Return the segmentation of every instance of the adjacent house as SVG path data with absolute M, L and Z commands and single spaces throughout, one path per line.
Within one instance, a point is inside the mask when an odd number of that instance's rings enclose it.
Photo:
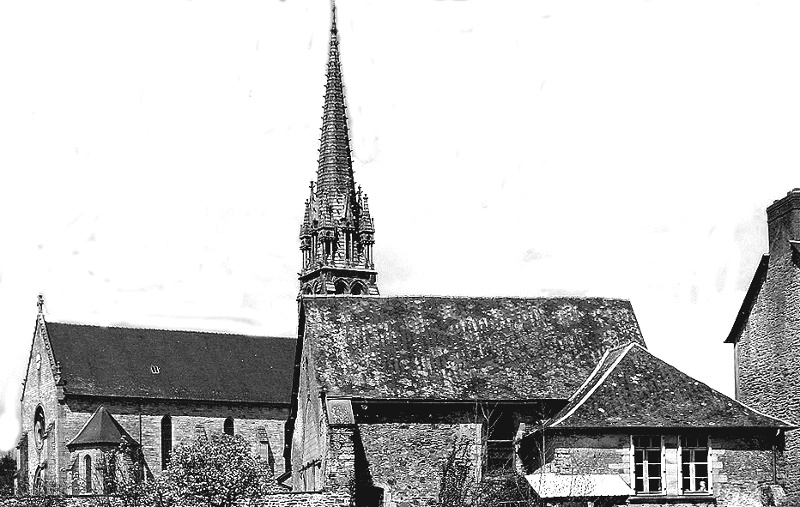
M 726 342 L 734 345 L 736 391 L 736 399 L 763 412 L 792 421 L 800 421 L 800 316 L 800 189 L 793 189 L 783 198 L 776 201 L 766 209 L 768 232 L 768 252 L 761 259 Z M 800 503 L 800 436 L 794 431 L 786 434 L 787 487 L 791 502 Z

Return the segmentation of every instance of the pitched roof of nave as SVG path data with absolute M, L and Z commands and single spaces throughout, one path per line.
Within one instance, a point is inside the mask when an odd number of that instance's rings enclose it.
M 139 444 L 120 424 L 104 406 L 100 406 L 86 423 L 75 438 L 74 438 L 66 445 L 71 448 L 75 446 L 88 446 L 119 445 L 123 440 L 129 444 L 138 446 Z
M 632 342 L 645 345 L 630 303 L 623 300 L 595 298 L 532 298 L 379 297 L 309 296 L 302 299 L 302 334 L 304 346 L 322 387 L 332 396 L 380 399 L 505 400 L 568 399 L 592 371 L 607 349 Z
M 570 429 L 581 428 L 634 427 L 647 428 L 721 428 L 732 427 L 791 428 L 791 423 L 758 412 L 694 379 L 655 356 L 637 344 L 629 344 L 609 351 L 564 408 L 550 420 L 549 427 Z
M 291 382 L 297 340 L 290 338 L 262 337 L 204 332 L 108 327 L 48 322 L 46 328 L 55 361 L 60 362 L 61 378 L 65 394 L 104 397 L 123 397 L 275 404 L 290 404 Z

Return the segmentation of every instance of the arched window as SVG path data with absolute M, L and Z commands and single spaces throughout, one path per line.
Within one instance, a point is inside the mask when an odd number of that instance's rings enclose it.
M 360 283 L 354 283 L 352 287 L 351 294 L 356 295 L 361 295 L 365 292 L 364 290 L 364 286 Z
M 165 415 L 161 421 L 161 464 L 162 470 L 168 467 L 172 448 L 172 423 L 170 415 Z
M 91 456 L 87 454 L 84 457 L 84 466 L 85 488 L 85 493 L 92 493 L 92 463 Z
M 36 448 L 40 450 L 42 449 L 43 443 L 45 436 L 45 417 L 43 409 L 41 406 L 38 406 L 35 411 L 34 418 L 34 437 Z
M 334 293 L 338 295 L 347 293 L 347 285 L 345 281 L 343 280 L 337 280 L 334 285 L 335 291 Z
M 231 417 L 229 417 L 224 420 L 223 430 L 225 434 L 233 436 L 234 434 L 234 419 Z

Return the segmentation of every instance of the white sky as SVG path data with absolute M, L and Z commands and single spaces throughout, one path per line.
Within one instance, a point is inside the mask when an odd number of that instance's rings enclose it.
M 733 394 L 732 349 L 724 341 L 766 243 L 765 206 L 798 185 L 800 4 L 788 1 L 387 1 L 339 0 L 339 27 L 357 181 L 369 195 L 377 230 L 375 252 L 382 294 L 504 295 L 539 296 L 568 294 L 630 298 L 651 351 L 688 373 L 728 394 Z M 44 292 L 48 320 L 285 335 L 295 334 L 299 226 L 309 182 L 315 175 L 328 37 L 328 1 L 157 1 L 3 2 L 0 6 L 0 363 L 0 449 L 13 447 L 17 438 L 19 394 L 34 326 L 36 294 Z

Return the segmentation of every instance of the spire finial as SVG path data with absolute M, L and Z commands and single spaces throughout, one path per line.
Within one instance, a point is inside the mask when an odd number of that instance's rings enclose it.
M 331 29 L 331 33 L 336 34 L 337 34 L 336 19 L 336 9 L 335 0 L 331 0 L 332 10 L 332 16 Z
M 43 314 L 44 300 L 43 294 L 39 294 L 38 297 L 37 303 L 38 311 L 39 314 Z

